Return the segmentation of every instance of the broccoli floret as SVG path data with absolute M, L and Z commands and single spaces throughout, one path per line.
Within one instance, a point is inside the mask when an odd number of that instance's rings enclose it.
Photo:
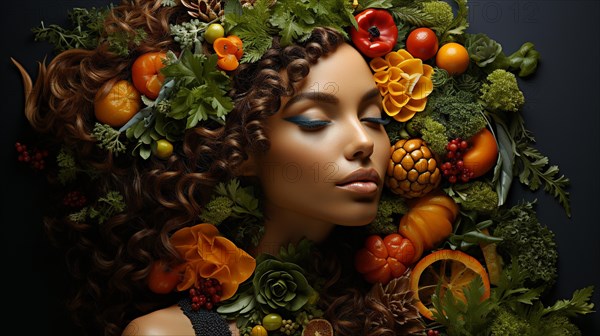
M 446 127 L 442 124 L 427 116 L 423 123 L 423 129 L 421 130 L 422 138 L 428 145 L 429 148 L 436 154 L 441 156 L 445 154 L 446 150 L 446 146 L 448 143 L 448 139 L 446 136 Z
M 453 93 L 448 93 L 442 91 L 434 95 L 430 95 L 425 112 L 429 113 L 433 119 L 446 126 L 446 136 L 450 139 L 458 138 L 467 139 L 471 137 L 485 127 L 487 123 L 483 115 L 483 106 L 475 100 L 475 96 L 468 92 L 460 90 Z
M 453 10 L 450 4 L 444 1 L 431 1 L 422 3 L 422 8 L 423 12 L 430 15 L 433 19 L 432 23 L 435 28 L 441 28 L 443 29 L 449 27 L 452 22 L 454 18 Z
M 398 225 L 395 216 L 403 214 L 408 211 L 408 207 L 405 202 L 401 197 L 387 193 L 383 193 L 379 202 L 378 211 L 375 219 L 368 227 L 369 232 L 373 234 L 380 234 L 385 235 L 398 232 Z
M 219 196 L 212 199 L 206 206 L 204 212 L 200 216 L 201 219 L 206 222 L 215 225 L 219 225 L 227 218 L 232 215 L 232 209 L 234 202 L 230 198 L 223 196 Z
M 524 96 L 518 85 L 516 76 L 512 73 L 502 69 L 496 69 L 486 77 L 486 83 L 483 84 L 480 90 L 480 97 L 487 109 L 493 112 L 500 111 L 508 111 L 517 112 L 523 105 L 525 101 Z
M 551 336 L 581 336 L 581 331 L 569 318 L 561 314 L 553 314 L 547 315 L 539 319 L 532 319 L 527 313 L 523 314 L 516 313 L 509 309 L 502 307 L 497 310 L 495 319 L 492 321 L 490 329 L 491 336 L 534 336 L 538 335 Z
M 465 210 L 476 211 L 482 213 L 491 213 L 497 209 L 498 201 L 498 195 L 488 183 L 479 180 L 455 186 L 454 190 L 460 193 L 460 202 L 461 208 Z
M 581 336 L 581 332 L 579 328 L 574 324 L 573 324 L 569 318 L 563 315 L 559 314 L 552 314 L 545 318 L 543 318 L 540 324 L 543 330 L 539 330 L 539 335 L 556 336 Z
M 496 316 L 492 323 L 490 328 L 492 336 L 518 336 L 527 335 L 528 323 L 523 316 L 516 314 L 509 310 L 505 308 L 499 308 L 497 312 Z
M 498 251 L 508 259 L 507 265 L 515 260 L 519 267 L 526 275 L 525 281 L 529 281 L 528 285 L 536 285 L 540 283 L 551 284 L 555 281 L 557 274 L 557 262 L 558 256 L 556 243 L 554 237 L 554 233 L 548 228 L 540 224 L 533 208 L 533 202 L 528 202 L 523 204 L 517 205 L 507 210 L 502 211 L 493 220 L 498 223 L 493 232 L 493 235 L 504 240 L 498 244 Z

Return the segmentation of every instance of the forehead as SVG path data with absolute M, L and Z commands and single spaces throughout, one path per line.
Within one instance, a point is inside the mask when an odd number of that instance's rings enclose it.
M 308 75 L 300 87 L 299 91 L 323 92 L 332 94 L 353 93 L 366 92 L 376 87 L 371 71 L 367 63 L 358 51 L 348 44 L 344 43 L 338 47 L 336 51 L 320 59 L 316 64 L 312 66 Z

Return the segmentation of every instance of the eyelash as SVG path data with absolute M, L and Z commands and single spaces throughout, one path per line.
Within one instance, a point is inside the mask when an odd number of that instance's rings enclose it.
M 383 118 L 368 117 L 366 118 L 362 118 L 361 121 L 371 122 L 375 123 L 386 126 L 385 125 L 389 124 L 390 120 L 391 119 Z
M 284 119 L 295 124 L 302 128 L 309 130 L 315 130 L 326 126 L 332 123 L 331 121 L 319 120 L 312 120 L 306 119 L 299 117 L 292 117 Z M 382 118 L 370 117 L 359 119 L 363 122 L 368 122 L 375 123 L 381 125 L 387 125 L 390 121 L 390 119 Z
M 305 129 L 312 130 L 318 129 L 328 125 L 331 124 L 331 121 L 317 120 L 311 120 L 307 119 L 297 116 L 293 117 L 289 117 L 284 119 L 295 124 Z

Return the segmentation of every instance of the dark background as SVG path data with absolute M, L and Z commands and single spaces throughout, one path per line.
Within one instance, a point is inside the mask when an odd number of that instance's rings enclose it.
M 470 32 L 483 32 L 500 43 L 507 54 L 514 52 L 523 42 L 532 41 L 542 56 L 537 73 L 531 78 L 519 82 L 527 100 L 523 113 L 527 127 L 537 139 L 536 147 L 571 180 L 571 195 L 572 217 L 568 218 L 562 208 L 552 196 L 541 191 L 532 193 L 515 182 L 511 195 L 512 202 L 538 199 L 537 209 L 540 221 L 555 232 L 559 251 L 559 280 L 551 293 L 551 300 L 570 298 L 574 290 L 590 285 L 596 285 L 593 300 L 597 308 L 600 303 L 600 273 L 599 174 L 600 137 L 597 130 L 600 125 L 600 72 L 599 23 L 600 5 L 599 1 L 470 1 Z M 54 0 L 4 1 L 0 10 L 2 30 L 0 69 L 3 86 L 1 93 L 2 138 L 0 153 L 3 167 L 1 224 L 2 228 L 3 303 L 9 314 L 3 314 L 4 324 L 23 329 L 23 333 L 34 335 L 78 335 L 63 307 L 63 297 L 69 286 L 60 255 L 51 249 L 42 231 L 40 206 L 44 200 L 44 178 L 17 162 L 14 142 L 22 140 L 28 124 L 23 116 L 23 91 L 21 78 L 9 58 L 14 57 L 34 75 L 38 62 L 53 55 L 50 46 L 43 42 L 34 42 L 30 28 L 39 26 L 41 20 L 48 24 L 65 24 L 67 10 L 74 7 L 99 7 L 108 4 L 109 0 Z M 596 313 L 575 319 L 585 335 L 600 335 L 600 317 Z M 15 323 L 24 317 L 26 323 Z

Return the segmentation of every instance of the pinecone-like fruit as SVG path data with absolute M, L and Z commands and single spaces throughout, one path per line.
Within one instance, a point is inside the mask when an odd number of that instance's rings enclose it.
M 243 6 L 241 7 L 252 7 L 254 4 L 256 0 L 239 0 L 241 5 Z
M 413 198 L 420 197 L 428 193 L 437 187 L 441 180 L 441 172 L 437 166 L 437 162 L 433 154 L 422 139 L 417 138 L 411 139 L 401 139 L 394 144 L 391 149 L 392 152 L 390 161 L 387 169 L 386 184 L 394 193 L 406 198 Z
M 224 0 L 181 0 L 181 4 L 190 10 L 188 12 L 189 15 L 200 20 L 204 22 L 209 22 L 214 20 L 224 15 Z
M 400 277 L 392 279 L 388 284 L 384 286 L 380 283 L 375 284 L 367 295 L 367 299 L 371 299 L 380 304 L 388 310 L 394 318 L 394 321 L 388 321 L 385 315 L 378 312 L 378 310 L 372 310 L 368 313 L 372 315 L 370 320 L 374 322 L 373 328 L 380 326 L 391 328 L 395 331 L 394 335 L 411 335 L 423 332 L 425 326 L 417 308 L 414 305 L 415 300 L 414 293 L 410 290 L 409 279 L 410 272 L 406 272 Z

